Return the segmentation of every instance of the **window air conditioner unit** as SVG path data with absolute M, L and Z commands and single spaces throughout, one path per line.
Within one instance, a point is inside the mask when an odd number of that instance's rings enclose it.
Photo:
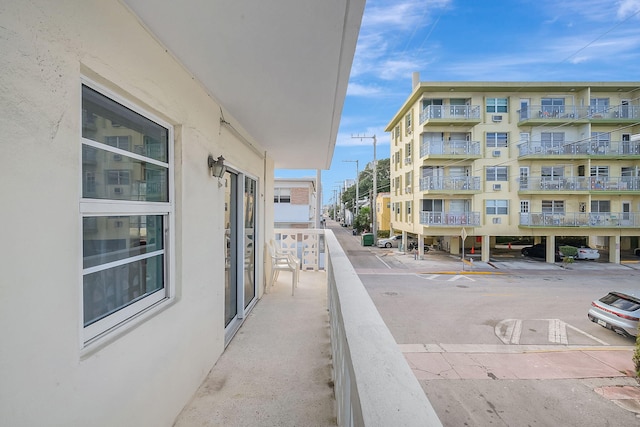
M 492 153 L 493 157 L 499 157 L 501 155 L 501 151 L 499 150 L 494 150 Z
M 122 160 L 122 156 L 119 154 L 114 154 L 113 159 L 115 161 L 120 161 Z
M 411 157 L 406 157 L 404 161 L 405 165 L 411 164 Z
M 495 122 L 501 122 L 502 120 L 502 115 L 492 115 L 492 121 Z
M 493 224 L 500 224 L 501 222 L 501 218 L 497 217 L 492 219 Z
M 493 184 L 493 190 L 496 191 L 501 190 L 501 184 Z
M 115 187 L 113 191 L 114 191 L 114 194 L 121 194 L 123 193 L 123 189 L 120 187 Z
M 407 186 L 405 189 L 406 194 L 407 193 L 411 193 L 412 189 L 411 186 Z

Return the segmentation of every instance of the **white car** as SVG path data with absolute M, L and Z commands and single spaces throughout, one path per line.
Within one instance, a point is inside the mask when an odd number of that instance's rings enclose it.
M 398 247 L 399 245 L 402 241 L 402 235 L 397 235 L 389 238 L 381 239 L 380 238 L 377 242 L 377 246 L 381 248 L 385 248 Z
M 589 247 L 579 247 L 578 249 L 577 247 L 577 252 L 576 259 L 587 260 L 596 260 L 600 258 L 600 255 L 598 249 L 594 249 Z

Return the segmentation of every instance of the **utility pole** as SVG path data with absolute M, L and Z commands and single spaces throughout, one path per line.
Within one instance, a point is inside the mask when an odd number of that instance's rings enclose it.
M 355 162 L 356 164 L 356 183 L 355 181 L 356 189 L 356 201 L 354 209 L 355 213 L 355 215 L 354 220 L 356 216 L 357 218 L 358 212 L 359 191 L 359 160 L 343 160 L 343 162 Z
M 361 140 L 365 138 L 372 139 L 373 141 L 373 190 L 371 207 L 372 213 L 372 229 L 374 240 L 374 247 L 377 243 L 377 219 L 376 208 L 377 186 L 377 170 L 376 147 L 376 143 L 377 141 L 375 133 L 373 136 L 352 136 L 352 138 L 358 138 Z

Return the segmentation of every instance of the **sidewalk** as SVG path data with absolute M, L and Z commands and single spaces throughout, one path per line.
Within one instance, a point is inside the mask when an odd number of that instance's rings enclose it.
M 294 296 L 291 296 L 291 276 L 285 272 L 281 273 L 276 285 L 260 300 L 200 387 L 195 395 L 176 420 L 174 427 L 227 426 L 336 426 L 333 390 L 331 378 L 330 340 L 327 307 L 326 275 L 323 271 L 317 272 L 306 271 L 300 273 L 300 282 Z

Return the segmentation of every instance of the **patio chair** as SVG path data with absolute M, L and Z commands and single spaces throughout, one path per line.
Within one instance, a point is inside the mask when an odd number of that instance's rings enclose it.
M 275 243 L 272 238 L 267 245 L 271 258 L 271 277 L 268 287 L 273 287 L 278 277 L 280 271 L 291 271 L 292 275 L 292 296 L 294 294 L 296 286 L 297 288 L 299 268 L 299 260 L 291 254 L 279 251 Z

